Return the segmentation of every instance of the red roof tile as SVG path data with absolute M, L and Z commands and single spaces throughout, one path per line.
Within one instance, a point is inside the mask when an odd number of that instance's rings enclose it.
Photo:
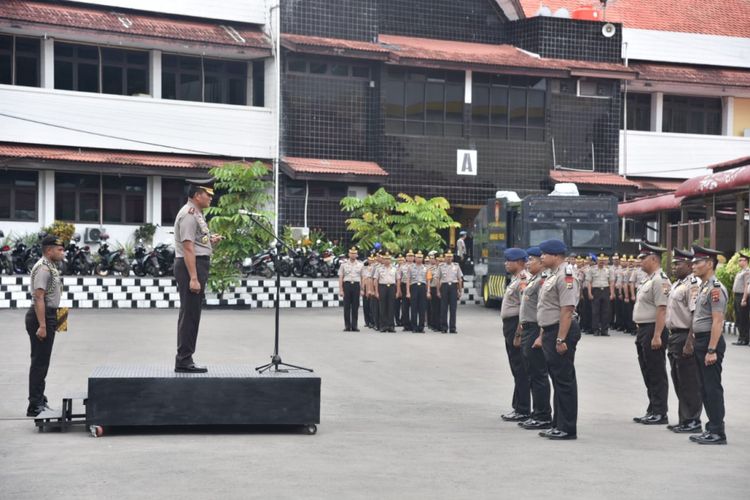
M 109 8 L 104 9 L 79 5 L 62 4 L 20 0 L 3 0 L 0 12 L 0 19 L 61 27 L 87 31 L 95 31 L 165 39 L 191 41 L 204 43 L 243 47 L 270 48 L 270 42 L 258 27 L 243 25 L 224 26 L 217 23 L 204 22 L 171 17 L 165 17 Z
M 292 50 L 297 50 L 301 47 L 311 48 L 326 49 L 341 51 L 341 55 L 345 55 L 349 52 L 359 53 L 360 56 L 367 53 L 371 53 L 378 59 L 386 59 L 389 52 L 388 49 L 376 43 L 339 39 L 308 36 L 289 34 L 283 34 L 283 45 Z
M 631 178 L 632 181 L 639 183 L 639 190 L 660 191 L 673 191 L 682 184 L 683 180 L 674 180 L 652 179 L 635 179 Z
M 281 161 L 295 173 L 323 174 L 338 175 L 353 175 L 385 177 L 389 174 L 384 170 L 375 162 L 369 162 L 345 160 L 335 160 L 289 157 L 284 157 Z
M 639 184 L 614 173 L 589 172 L 560 170 L 551 170 L 549 175 L 551 179 L 557 182 L 590 185 L 611 186 L 615 187 L 640 188 Z
M 744 37 L 750 37 L 750 2 L 746 0 L 724 0 L 720 1 L 690 0 L 618 0 L 610 2 L 606 10 L 606 21 L 622 23 L 627 28 Z M 599 6 L 599 1 L 591 0 L 519 0 L 527 17 L 534 17 L 542 4 L 554 11 L 563 7 L 571 12 L 579 7 L 595 5 Z
M 715 173 L 716 172 L 748 165 L 750 165 L 750 156 L 746 156 L 716 164 L 710 165 L 706 168 L 712 169 Z
M 111 164 L 154 167 L 164 167 L 186 169 L 206 169 L 237 161 L 233 159 L 194 155 L 181 155 L 165 153 L 147 153 L 110 150 L 105 150 L 70 148 L 12 143 L 0 143 L 0 157 L 7 158 L 23 158 L 101 164 Z
M 639 63 L 631 63 L 631 68 L 639 73 L 638 80 L 644 80 L 664 82 L 689 83 L 707 85 L 750 87 L 750 70 L 727 68 L 650 63 Z

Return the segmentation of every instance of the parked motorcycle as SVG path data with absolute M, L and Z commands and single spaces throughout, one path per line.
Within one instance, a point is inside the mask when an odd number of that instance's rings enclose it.
M 174 271 L 175 255 L 175 251 L 173 247 L 166 243 L 161 243 L 154 248 L 153 252 L 157 259 L 159 276 L 173 275 Z
M 257 275 L 267 278 L 271 278 L 274 274 L 274 265 L 273 263 L 275 250 L 270 249 L 259 252 L 253 256 L 245 259 L 242 266 L 243 272 L 246 276 Z
M 30 274 L 35 264 L 42 257 L 42 252 L 41 241 L 47 234 L 43 232 L 39 232 L 37 242 L 29 248 L 22 240 L 17 240 L 11 252 L 12 264 L 14 273 L 19 274 Z
M 11 248 L 9 245 L 5 245 L 0 248 L 0 275 L 4 273 L 10 275 L 14 274 L 13 262 L 11 253 Z M 0 230 L 0 238 L 4 238 L 4 233 Z
M 102 234 L 100 246 L 97 252 L 99 256 L 99 262 L 95 265 L 94 273 L 100 276 L 107 276 L 113 273 L 118 273 L 125 277 L 129 276 L 130 270 L 129 262 L 122 249 L 111 251 L 107 242 L 110 237 L 106 234 Z
M 90 251 L 90 247 L 87 245 L 80 247 L 77 245 L 81 238 L 79 234 L 74 234 L 65 251 L 65 257 L 63 261 L 63 274 L 70 275 L 88 275 L 92 273 L 95 266 L 93 258 Z
M 292 275 L 292 271 L 294 264 L 293 254 L 287 252 L 282 254 L 277 263 L 278 268 L 280 274 L 284 277 L 288 277 Z
M 149 274 L 153 276 L 159 276 L 159 263 L 154 251 L 148 250 L 144 243 L 143 239 L 139 239 L 134 249 L 134 256 L 131 267 L 135 275 L 141 277 L 145 276 Z

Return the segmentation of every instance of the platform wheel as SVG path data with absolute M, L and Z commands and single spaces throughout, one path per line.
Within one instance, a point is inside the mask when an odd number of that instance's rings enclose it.
M 91 425 L 89 428 L 90 433 L 92 437 L 96 438 L 101 437 L 104 435 L 104 428 L 101 426 L 95 425 Z
M 315 435 L 317 432 L 317 427 L 314 423 L 309 425 L 305 426 L 304 431 L 307 435 Z

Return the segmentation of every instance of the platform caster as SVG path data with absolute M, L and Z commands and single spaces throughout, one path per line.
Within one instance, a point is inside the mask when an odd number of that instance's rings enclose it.
M 307 435 L 315 435 L 317 432 L 317 427 L 314 423 L 309 425 L 305 426 L 304 431 Z
M 96 438 L 101 437 L 104 435 L 104 428 L 101 426 L 93 425 L 88 428 L 92 437 Z

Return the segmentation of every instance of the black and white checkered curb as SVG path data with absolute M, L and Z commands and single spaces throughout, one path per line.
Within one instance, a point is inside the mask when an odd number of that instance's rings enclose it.
M 172 278 L 64 277 L 61 306 L 81 309 L 140 308 L 177 308 L 180 304 L 176 284 Z M 338 280 L 316 279 L 281 279 L 280 306 L 284 308 L 339 307 L 341 303 L 338 294 Z M 220 296 L 209 293 L 206 298 L 206 306 L 227 307 L 273 308 L 275 283 L 273 279 L 243 279 L 240 284 Z M 27 308 L 31 305 L 29 293 L 29 276 L 1 276 L 0 281 L 0 309 Z M 479 303 L 471 278 L 467 280 L 461 304 Z

